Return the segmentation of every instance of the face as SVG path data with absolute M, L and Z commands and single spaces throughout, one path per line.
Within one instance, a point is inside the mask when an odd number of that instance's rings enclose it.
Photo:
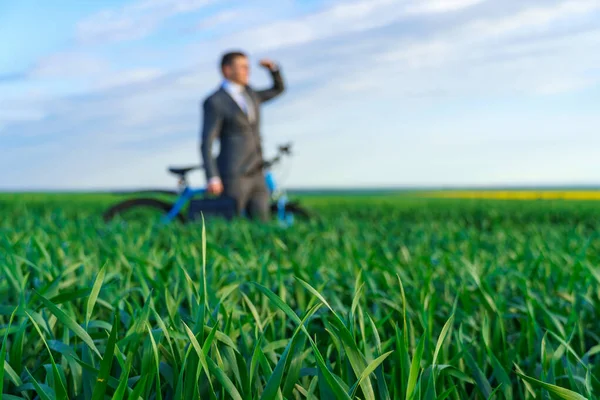
M 242 85 L 247 85 L 249 78 L 249 63 L 247 57 L 235 57 L 231 65 L 224 66 L 223 71 L 224 76 L 229 80 L 235 83 Z

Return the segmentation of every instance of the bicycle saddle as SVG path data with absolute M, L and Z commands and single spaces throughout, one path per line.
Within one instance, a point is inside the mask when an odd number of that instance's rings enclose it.
M 181 167 L 169 167 L 168 170 L 171 173 L 177 175 L 182 176 L 186 174 L 191 171 L 202 168 L 202 166 L 201 166 L 195 165 L 197 166 Z

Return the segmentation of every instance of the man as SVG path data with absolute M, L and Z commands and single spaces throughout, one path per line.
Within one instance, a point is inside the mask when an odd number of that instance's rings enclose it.
M 251 217 L 266 221 L 270 217 L 269 196 L 261 166 L 263 159 L 260 132 L 260 105 L 280 95 L 284 90 L 284 84 L 278 67 L 273 61 L 266 59 L 260 61 L 260 65 L 269 71 L 273 80 L 273 86 L 268 89 L 256 91 L 249 86 L 249 66 L 248 57 L 242 52 L 235 51 L 224 54 L 221 61 L 221 71 L 224 78 L 221 87 L 204 100 L 203 107 L 203 118 L 201 150 L 207 182 L 207 192 L 216 195 L 224 195 L 235 199 L 238 216 L 246 209 Z M 212 150 L 215 139 L 220 141 L 220 152 L 216 160 L 212 154 Z

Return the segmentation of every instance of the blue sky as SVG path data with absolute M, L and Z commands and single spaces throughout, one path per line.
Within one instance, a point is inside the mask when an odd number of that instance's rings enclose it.
M 288 88 L 285 94 L 265 107 L 262 129 L 266 154 L 270 155 L 278 143 L 294 141 L 295 156 L 275 173 L 289 187 L 576 184 L 600 184 L 600 136 L 596 135 L 600 120 L 600 0 L 277 0 L 145 0 L 81 2 L 66 1 L 6 0 L 0 2 L 0 164 L 0 189 L 81 189 L 174 186 L 176 182 L 166 171 L 167 166 L 199 163 L 200 104 L 219 84 L 218 60 L 223 51 L 239 47 L 251 54 L 253 86 L 269 85 L 268 75 L 257 66 L 260 58 L 269 57 L 279 62 Z M 190 177 L 195 185 L 205 184 L 201 171 Z

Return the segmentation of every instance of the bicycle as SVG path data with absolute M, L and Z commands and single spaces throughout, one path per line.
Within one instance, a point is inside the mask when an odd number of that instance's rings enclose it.
M 202 164 L 184 167 L 168 167 L 168 171 L 178 178 L 178 191 L 162 190 L 147 190 L 143 193 L 151 193 L 176 196 L 174 200 L 164 200 L 152 197 L 136 197 L 122 201 L 112 206 L 103 213 L 103 220 L 107 222 L 120 218 L 124 218 L 125 213 L 145 209 L 153 210 L 160 212 L 160 223 L 169 223 L 175 220 L 183 224 L 197 220 L 203 211 L 217 214 L 229 221 L 236 216 L 234 200 L 223 197 L 208 198 L 206 188 L 192 188 L 187 182 L 187 174 L 193 171 L 203 169 Z M 272 167 L 281 161 L 282 157 L 291 154 L 291 144 L 279 146 L 276 156 L 272 159 L 264 162 L 257 167 L 264 171 L 266 184 L 271 198 L 270 210 L 280 223 L 291 226 L 296 218 L 306 220 L 312 217 L 311 213 L 304 207 L 297 202 L 289 200 L 285 189 L 279 187 L 271 171 Z M 187 213 L 183 210 L 189 204 Z M 199 200 L 194 200 L 199 196 L 204 196 Z

